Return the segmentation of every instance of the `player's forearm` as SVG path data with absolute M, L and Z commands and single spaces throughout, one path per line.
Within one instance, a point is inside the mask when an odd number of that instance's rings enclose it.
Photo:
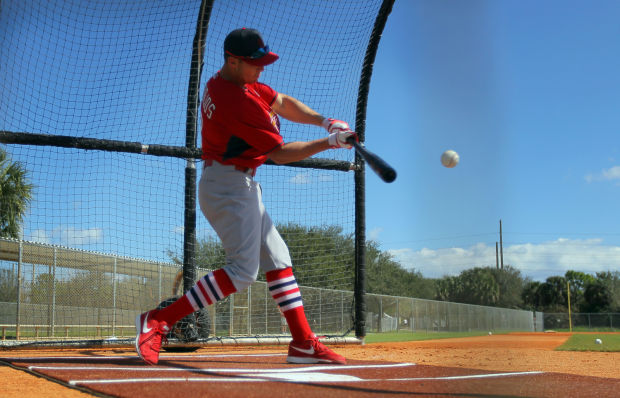
M 323 116 L 300 101 L 294 98 L 284 94 L 280 94 L 279 97 L 278 106 L 274 109 L 278 114 L 288 120 L 299 123 L 316 125 L 320 127 L 324 118 Z
M 283 164 L 302 160 L 323 151 L 332 148 L 328 142 L 328 137 L 316 140 L 307 142 L 293 142 L 284 144 L 284 145 L 268 154 L 269 158 L 276 163 Z

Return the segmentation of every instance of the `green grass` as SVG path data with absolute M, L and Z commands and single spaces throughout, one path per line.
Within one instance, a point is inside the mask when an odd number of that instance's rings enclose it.
M 620 334 L 601 334 L 592 333 L 588 334 L 574 334 L 562 345 L 555 350 L 560 351 L 590 351 L 613 352 L 620 352 Z M 595 340 L 600 339 L 603 344 L 596 344 Z
M 397 342 L 427 340 L 437 339 L 456 338 L 479 336 L 487 335 L 487 332 L 477 331 L 479 332 L 396 332 L 374 333 L 369 333 L 365 338 L 365 343 Z
M 575 327 L 571 328 L 573 329 L 565 328 L 553 328 L 554 331 L 559 332 L 573 332 L 575 333 L 584 332 L 588 333 L 593 332 L 603 332 L 612 333 L 617 332 L 620 330 L 616 327 L 617 328 L 603 327 L 584 327 L 579 326 Z

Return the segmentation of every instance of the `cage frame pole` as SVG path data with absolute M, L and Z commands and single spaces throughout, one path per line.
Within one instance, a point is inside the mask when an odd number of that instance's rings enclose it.
M 197 148 L 198 117 L 200 102 L 200 83 L 203 66 L 207 32 L 213 4 L 213 0 L 203 0 L 199 9 L 193 45 L 188 87 L 186 123 L 186 148 L 193 150 Z M 196 162 L 195 158 L 191 157 L 186 159 L 185 179 L 184 237 L 183 248 L 183 285 L 184 291 L 189 291 L 196 281 L 196 265 L 195 261 L 196 255 L 196 197 L 197 177 Z
M 366 220 L 365 213 L 366 209 L 365 194 L 365 165 L 360 155 L 355 153 L 355 162 L 358 166 L 355 171 L 354 179 L 355 183 L 355 268 L 354 291 L 354 324 L 356 337 L 362 341 L 366 335 L 366 308 L 365 297 L 366 227 Z M 384 0 L 376 18 L 366 51 L 361 72 L 357 103 L 355 129 L 362 144 L 365 140 L 365 124 L 370 81 L 378 47 L 388 17 L 391 12 L 395 0 Z

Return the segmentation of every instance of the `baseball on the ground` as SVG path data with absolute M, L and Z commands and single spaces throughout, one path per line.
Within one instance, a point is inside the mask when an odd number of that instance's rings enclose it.
M 442 165 L 448 168 L 452 168 L 456 166 L 459 162 L 459 157 L 458 153 L 453 150 L 446 150 L 441 156 L 441 161 Z
M 602 340 L 600 339 L 596 339 L 595 342 L 597 344 L 602 344 Z

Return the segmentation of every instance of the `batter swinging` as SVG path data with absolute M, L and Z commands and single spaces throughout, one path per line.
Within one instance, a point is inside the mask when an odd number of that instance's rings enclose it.
M 136 318 L 136 351 L 147 364 L 157 364 L 162 339 L 176 322 L 191 313 L 245 289 L 256 280 L 259 269 L 266 274 L 269 291 L 286 319 L 292 338 L 289 347 L 287 361 L 291 363 L 327 363 L 344 364 L 347 360 L 323 345 L 313 333 L 307 321 L 300 292 L 293 273 L 291 260 L 287 246 L 277 231 L 263 205 L 260 185 L 253 179 L 257 168 L 268 159 L 280 164 L 301 160 L 331 148 L 352 148 L 345 140 L 355 135 L 345 121 L 325 118 L 295 98 L 285 95 L 258 81 L 264 67 L 276 61 L 280 57 L 268 49 L 258 30 L 242 28 L 230 32 L 224 42 L 224 66 L 208 81 L 201 105 L 202 123 L 202 143 L 204 166 L 199 185 L 199 202 L 202 211 L 218 235 L 226 252 L 226 265 L 204 276 L 187 292 L 168 307 L 143 313 Z M 330 133 L 327 137 L 312 141 L 284 142 L 280 132 L 279 116 L 294 122 L 322 126 Z

